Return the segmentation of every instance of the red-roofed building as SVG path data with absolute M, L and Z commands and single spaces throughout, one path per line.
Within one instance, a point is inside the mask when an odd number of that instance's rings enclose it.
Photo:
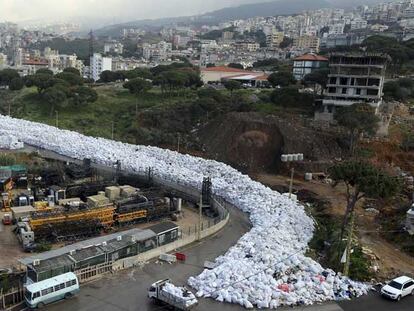
M 214 83 L 219 83 L 225 80 L 234 80 L 238 81 L 242 83 L 247 83 L 253 86 L 257 86 L 259 81 L 263 82 L 263 81 L 267 80 L 267 76 L 262 72 L 251 71 L 240 69 L 223 66 L 219 66 L 217 67 L 213 67 L 205 68 L 201 69 L 201 76 L 202 80 L 205 84 Z
M 296 80 L 301 80 L 308 74 L 315 70 L 317 70 L 321 68 L 328 67 L 328 59 L 322 56 L 316 54 L 310 53 L 298 57 L 294 59 L 293 68 L 293 74 Z

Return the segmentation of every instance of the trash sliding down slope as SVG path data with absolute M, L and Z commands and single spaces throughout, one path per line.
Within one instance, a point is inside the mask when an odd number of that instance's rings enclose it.
M 119 159 L 123 168 L 132 172 L 141 171 L 148 167 L 153 167 L 155 174 L 162 178 L 201 188 L 203 176 L 210 176 L 212 180 L 213 192 L 249 214 L 253 228 L 223 255 L 217 258 L 215 269 L 205 270 L 199 275 L 188 279 L 188 284 L 198 290 L 197 296 L 211 297 L 219 301 L 239 304 L 248 308 L 255 306 L 275 308 L 282 305 L 309 304 L 328 300 L 348 298 L 349 286 L 352 286 L 357 296 L 364 294 L 369 290 L 368 286 L 342 277 L 331 270 L 325 268 L 304 254 L 313 233 L 314 226 L 311 218 L 306 215 L 303 206 L 296 203 L 225 164 L 154 147 L 132 145 L 100 138 L 88 137 L 75 132 L 60 129 L 42 124 L 16 119 L 0 115 L 0 136 L 11 136 L 25 143 L 78 159 L 89 158 L 98 163 L 111 166 Z

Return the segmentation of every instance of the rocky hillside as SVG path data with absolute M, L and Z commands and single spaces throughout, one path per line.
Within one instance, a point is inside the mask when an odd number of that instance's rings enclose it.
M 328 133 L 323 133 L 315 129 L 301 125 L 300 122 L 292 121 L 275 116 L 264 116 L 258 113 L 244 112 L 232 112 L 217 118 L 199 130 L 198 134 L 200 141 L 207 156 L 230 164 L 243 169 L 269 170 L 277 168 L 280 164 L 279 158 L 282 153 L 303 153 L 309 162 L 303 169 L 321 169 L 334 159 L 342 157 L 343 152 L 341 141 L 338 137 Z

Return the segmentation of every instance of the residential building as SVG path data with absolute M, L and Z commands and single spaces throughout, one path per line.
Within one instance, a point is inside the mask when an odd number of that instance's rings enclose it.
M 100 76 L 100 74 L 104 71 L 113 69 L 112 68 L 112 58 L 108 57 L 104 57 L 99 53 L 94 53 L 90 60 L 90 77 L 95 81 L 99 80 Z
M 342 34 L 344 33 L 344 29 L 345 25 L 344 23 L 336 23 L 338 24 L 329 25 L 329 34 L 338 35 Z
M 233 39 L 234 33 L 235 32 L 229 31 L 223 31 L 222 36 L 222 40 L 224 41 L 228 41 Z
M 247 83 L 255 86 L 262 82 L 267 81 L 267 76 L 263 72 L 257 71 L 251 71 L 240 69 L 223 66 L 203 68 L 200 71 L 202 81 L 206 84 L 215 83 L 219 83 L 225 80 L 235 80 L 243 83 Z
M 273 32 L 266 37 L 266 45 L 269 47 L 279 47 L 280 43 L 282 43 L 282 42 L 284 38 L 284 33 L 282 32 Z
M 123 44 L 119 42 L 115 41 L 106 41 L 104 44 L 104 53 L 107 54 L 107 53 L 114 54 L 122 54 L 123 52 Z
M 293 42 L 293 46 L 300 49 L 307 50 L 310 52 L 314 52 L 317 53 L 319 52 L 320 44 L 320 40 L 318 37 L 314 36 L 310 36 L 304 35 L 305 36 L 301 36 L 294 38 Z
M 370 104 L 378 113 L 378 107 L 382 104 L 383 90 L 386 68 L 390 58 L 388 55 L 376 53 L 361 53 L 356 54 L 338 53 L 330 54 L 329 63 L 330 72 L 328 76 L 328 82 L 323 101 L 323 112 L 319 112 L 314 116 L 318 119 L 332 120 L 336 107 L 350 106 L 354 104 L 365 103 Z
M 375 24 L 370 27 L 372 31 L 379 32 L 383 32 L 387 30 L 388 30 L 389 26 L 380 24 Z
M 260 44 L 256 42 L 248 41 L 240 41 L 235 43 L 235 48 L 240 50 L 244 50 L 250 52 L 254 52 L 260 49 Z
M 351 20 L 350 26 L 351 24 L 351 30 L 366 29 L 367 27 L 367 21 L 362 19 L 356 19 L 352 21 Z
M 296 80 L 301 80 L 308 74 L 314 71 L 328 66 L 328 59 L 322 56 L 313 53 L 309 53 L 296 58 L 293 61 L 293 74 Z

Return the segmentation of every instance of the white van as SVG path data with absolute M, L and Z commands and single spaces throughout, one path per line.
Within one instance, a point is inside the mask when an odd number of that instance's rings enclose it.
M 25 290 L 25 301 L 29 308 L 40 308 L 47 304 L 54 302 L 58 300 L 69 298 L 75 294 L 79 291 L 79 283 L 77 278 L 75 274 L 70 272 L 48 279 L 35 283 L 28 285 Z

